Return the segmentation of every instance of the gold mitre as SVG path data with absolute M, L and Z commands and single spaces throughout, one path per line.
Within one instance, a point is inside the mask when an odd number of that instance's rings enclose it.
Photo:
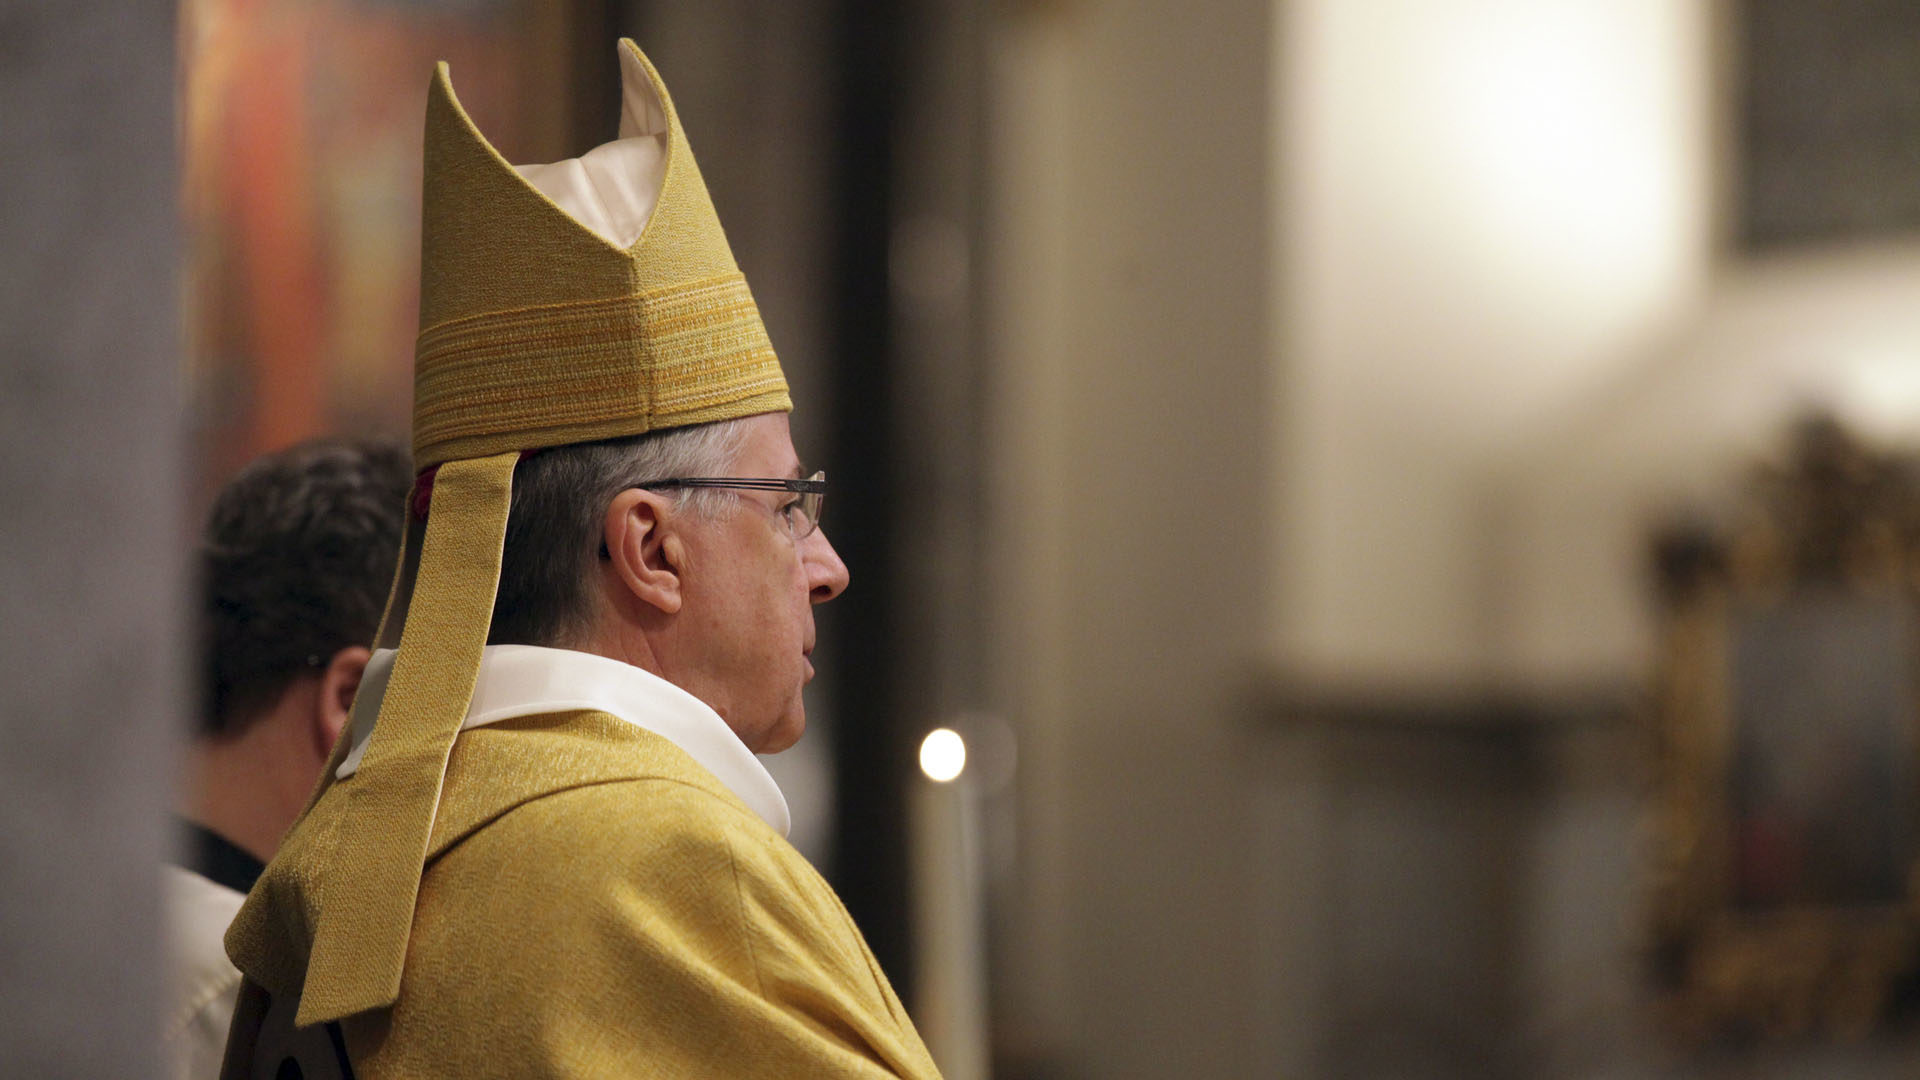
M 514 465 L 526 451 L 791 409 L 787 386 L 663 84 L 632 41 L 622 40 L 623 112 L 618 139 L 569 162 L 514 168 L 487 142 L 458 103 L 443 62 L 430 86 L 426 118 L 420 334 L 416 351 L 414 454 L 422 475 L 414 506 L 431 496 L 412 594 L 379 714 L 357 772 L 335 779 L 350 740 L 342 737 L 311 803 L 227 934 L 228 953 L 272 994 L 300 993 L 297 1023 L 304 1027 L 395 1003 L 418 890 L 450 751 L 471 699 L 498 585 Z
M 784 379 L 663 84 L 632 41 L 619 48 L 623 77 L 621 138 L 569 162 L 515 169 L 483 138 L 455 98 L 445 64 L 439 65 L 430 91 L 426 123 L 420 326 L 416 364 L 414 446 L 417 468 L 448 460 L 633 434 L 792 408 Z

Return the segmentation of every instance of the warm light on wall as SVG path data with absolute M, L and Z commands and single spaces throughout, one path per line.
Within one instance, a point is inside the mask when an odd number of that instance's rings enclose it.
M 966 746 L 960 735 L 951 729 L 939 728 L 929 733 L 922 742 L 919 753 L 919 762 L 924 773 L 932 780 L 943 783 L 956 779 L 965 768 L 967 755 Z
M 1628 5 L 1527 4 L 1499 5 L 1480 22 L 1454 19 L 1441 24 L 1430 57 L 1437 109 L 1450 150 L 1462 209 L 1471 213 L 1461 240 L 1485 254 L 1516 260 L 1506 284 L 1520 286 L 1544 269 L 1566 275 L 1570 294 L 1583 285 L 1624 285 L 1665 268 L 1688 233 L 1684 112 L 1676 78 L 1678 41 L 1657 31 L 1658 21 Z
M 1382 676 L 1443 682 L 1483 671 L 1487 475 L 1644 357 L 1644 350 L 1699 304 L 1711 276 L 1709 4 L 1694 0 L 1293 0 L 1277 33 L 1275 291 L 1277 561 L 1281 568 L 1270 620 L 1283 666 L 1337 678 Z
M 1323 329 L 1324 362 L 1340 368 L 1354 404 L 1389 427 L 1413 421 L 1446 436 L 1500 442 L 1625 360 L 1621 348 L 1673 305 L 1702 270 L 1706 240 L 1705 64 L 1697 16 L 1668 0 L 1462 0 L 1447 4 L 1313 0 L 1294 16 L 1306 22 L 1293 54 L 1296 101 L 1284 167 L 1296 175 L 1292 209 L 1303 224 L 1294 281 L 1318 295 L 1306 316 Z
M 1864 355 L 1851 364 L 1844 364 L 1833 406 L 1840 416 L 1868 436 L 1883 441 L 1910 444 L 1920 440 L 1920 352 L 1914 352 L 1910 341 L 1905 354 L 1893 348 Z

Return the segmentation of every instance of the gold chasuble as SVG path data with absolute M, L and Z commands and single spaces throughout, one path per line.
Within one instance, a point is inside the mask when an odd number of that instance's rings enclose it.
M 635 717 L 562 703 L 495 722 L 469 718 L 498 584 L 514 467 L 523 452 L 791 409 L 785 381 L 659 75 L 629 40 L 621 42 L 624 105 L 619 139 L 569 162 L 514 168 L 467 118 L 441 64 L 430 87 L 426 120 L 422 282 L 413 429 L 423 536 L 391 672 L 376 688 L 371 677 L 315 794 L 227 933 L 227 951 L 246 979 L 227 1050 L 223 1077 L 937 1077 L 928 1053 L 843 906 L 804 858 L 698 755 Z

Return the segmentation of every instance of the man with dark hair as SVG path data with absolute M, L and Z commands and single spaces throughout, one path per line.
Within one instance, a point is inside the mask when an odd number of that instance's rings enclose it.
M 405 449 L 389 442 L 324 439 L 264 457 L 248 465 L 221 491 L 210 511 L 199 551 L 201 684 L 200 726 L 190 747 L 180 808 L 185 834 L 179 865 L 166 868 L 175 989 L 164 1032 L 168 1052 L 180 1077 L 216 1076 L 240 976 L 225 957 L 220 937 L 302 807 L 344 725 L 361 680 L 400 546 L 411 465 Z

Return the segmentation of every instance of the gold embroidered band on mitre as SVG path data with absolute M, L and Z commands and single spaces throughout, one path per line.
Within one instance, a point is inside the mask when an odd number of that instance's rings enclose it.
M 790 408 L 784 378 L 744 277 L 735 273 L 652 292 L 575 303 L 544 305 L 450 320 L 422 331 L 418 338 L 414 411 L 414 456 L 418 466 L 508 449 L 567 444 Z

